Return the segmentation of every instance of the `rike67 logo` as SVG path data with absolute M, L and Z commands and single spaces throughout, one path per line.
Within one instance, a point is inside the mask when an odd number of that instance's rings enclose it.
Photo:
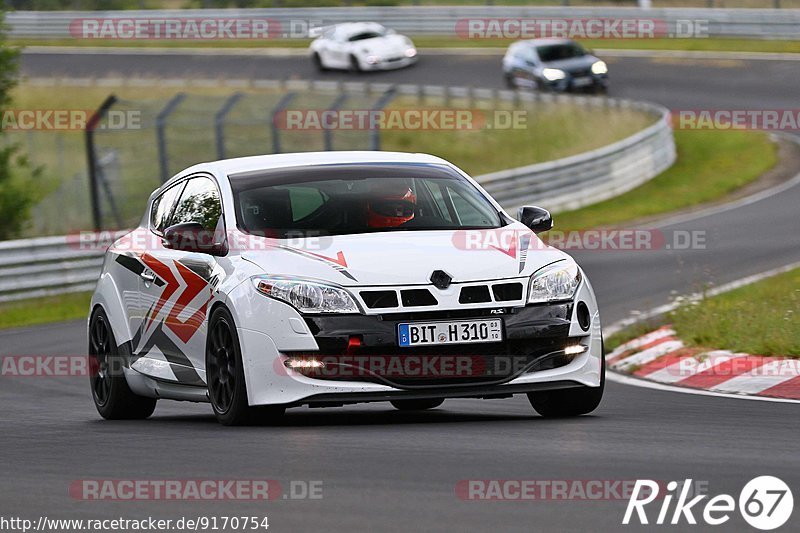
M 663 485 L 651 480 L 637 480 L 627 506 L 622 523 L 626 525 L 630 523 L 648 525 L 654 518 L 652 512 L 658 510 L 654 522 L 659 525 L 668 524 L 674 525 L 685 524 L 696 525 L 698 516 L 708 525 L 716 526 L 725 524 L 737 510 L 749 525 L 760 530 L 773 530 L 785 524 L 791 516 L 794 504 L 792 492 L 786 483 L 777 477 L 769 476 L 759 476 L 749 481 L 740 492 L 737 502 L 732 495 L 722 494 L 710 497 L 706 494 L 691 494 L 692 480 L 688 479 L 681 484 L 675 481 L 668 482 L 666 490 L 662 492 Z M 659 499 L 660 505 L 656 504 L 649 509 L 644 508 Z

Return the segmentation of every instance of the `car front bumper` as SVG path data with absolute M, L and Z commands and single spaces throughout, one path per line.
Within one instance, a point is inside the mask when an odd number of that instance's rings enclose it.
M 361 70 L 370 71 L 391 70 L 403 68 L 410 66 L 416 63 L 418 59 L 418 55 L 410 58 L 403 56 L 402 57 L 390 58 L 381 58 L 376 63 L 372 64 L 367 63 L 367 61 L 361 61 Z
M 603 356 L 600 318 L 591 288 L 585 280 L 573 301 L 561 304 L 528 306 L 503 315 L 475 313 L 470 314 L 435 312 L 424 315 L 400 316 L 358 315 L 302 318 L 288 305 L 260 296 L 253 303 L 271 308 L 252 311 L 237 321 L 250 405 L 334 405 L 405 398 L 500 397 L 547 388 L 565 388 L 579 386 L 599 387 Z M 415 349 L 397 347 L 396 328 L 399 322 L 500 318 L 504 321 L 504 343 L 453 345 Z M 325 371 L 289 370 L 286 365 L 287 358 L 306 360 L 316 359 L 325 362 Z M 580 300 L 588 305 L 591 321 L 587 330 L 579 325 L 575 310 Z M 587 347 L 583 353 L 565 357 L 564 347 L 578 345 Z M 265 322 L 257 317 L 270 317 L 271 332 L 267 333 L 257 324 Z M 413 370 L 408 371 L 409 360 L 413 362 Z M 350 340 L 358 338 L 360 344 L 356 345 Z M 383 372 L 375 370 L 374 361 Z

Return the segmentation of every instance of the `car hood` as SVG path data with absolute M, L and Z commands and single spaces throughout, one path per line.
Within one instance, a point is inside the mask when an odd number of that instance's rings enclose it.
M 569 257 L 561 251 L 546 245 L 528 229 L 519 223 L 495 230 L 423 231 L 401 231 L 290 240 L 273 240 L 248 237 L 256 240 L 253 247 L 241 253 L 243 258 L 261 267 L 266 274 L 274 275 L 304 277 L 333 282 L 345 286 L 429 284 L 431 275 L 436 270 L 444 270 L 456 283 L 528 276 L 543 266 Z
M 589 69 L 595 62 L 599 61 L 599 59 L 591 55 L 587 55 L 579 57 L 543 63 L 544 68 L 555 68 L 563 70 L 570 73 L 579 70 Z
M 389 35 L 383 37 L 375 38 L 353 43 L 356 50 L 363 51 L 368 54 L 383 57 L 390 55 L 402 55 L 409 46 L 406 41 L 406 38 L 400 35 Z

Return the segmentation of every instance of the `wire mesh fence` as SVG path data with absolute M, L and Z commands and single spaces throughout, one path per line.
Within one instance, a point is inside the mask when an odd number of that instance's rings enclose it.
M 128 117 L 127 128 L 112 128 L 105 116 L 94 132 L 93 153 L 98 200 L 98 221 L 92 221 L 97 228 L 112 229 L 130 227 L 136 224 L 141 216 L 141 207 L 154 189 L 180 170 L 202 161 L 262 154 L 327 150 L 378 149 L 377 141 L 370 131 L 333 131 L 327 128 L 294 130 L 282 126 L 280 114 L 290 107 L 296 111 L 340 109 L 371 109 L 390 102 L 379 94 L 349 94 L 338 91 L 293 90 L 290 85 L 282 88 L 217 95 L 178 93 L 170 99 L 150 100 L 119 100 L 109 109 L 109 113 Z

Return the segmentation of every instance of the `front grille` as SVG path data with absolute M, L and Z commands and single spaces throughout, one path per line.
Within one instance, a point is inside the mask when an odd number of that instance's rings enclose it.
M 433 306 L 438 304 L 438 302 L 428 289 L 410 289 L 408 290 L 401 290 L 401 297 L 403 306 L 408 307 Z
M 585 68 L 587 69 L 581 69 L 571 72 L 572 77 L 582 77 L 587 76 L 591 74 L 591 69 L 589 68 Z
M 492 287 L 494 297 L 496 301 L 514 301 L 522 299 L 523 286 L 522 283 L 507 283 L 505 284 L 497 284 Z
M 379 308 L 391 308 L 398 307 L 397 295 L 395 291 L 361 291 L 360 295 L 367 307 L 372 309 Z
M 482 285 L 480 286 L 470 286 L 462 288 L 459 297 L 459 303 L 464 304 L 491 302 L 491 299 L 488 286 Z

